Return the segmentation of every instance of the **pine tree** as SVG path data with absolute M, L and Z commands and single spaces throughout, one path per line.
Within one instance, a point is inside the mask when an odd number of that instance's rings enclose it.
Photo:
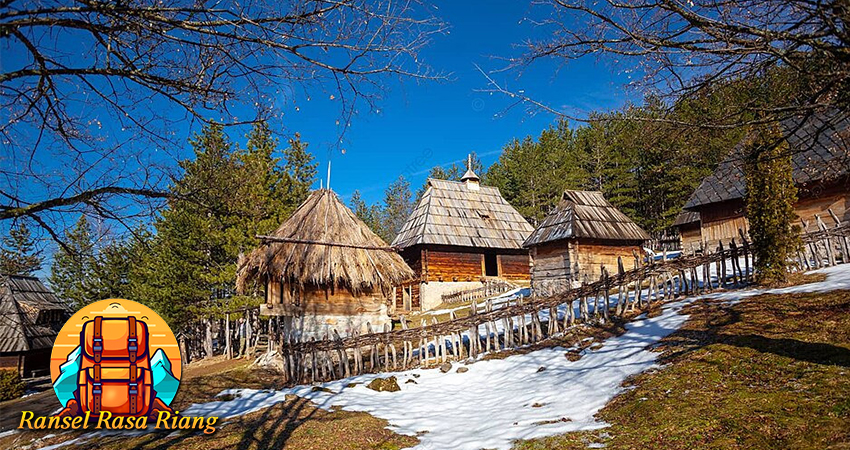
M 358 218 L 364 222 L 372 231 L 379 235 L 382 233 L 381 221 L 381 212 L 378 205 L 369 205 L 363 200 L 359 190 L 355 190 L 351 197 L 349 203 L 352 210 Z
M 130 275 L 134 267 L 141 263 L 142 256 L 147 250 L 147 246 L 150 239 L 149 233 L 139 230 L 134 233 L 132 237 L 112 239 L 99 247 L 93 260 L 90 290 L 94 293 L 94 297 L 98 299 L 117 298 L 132 298 L 132 289 Z
M 156 232 L 150 251 L 143 258 L 142 264 L 131 273 L 133 280 L 133 296 L 154 309 L 175 329 L 181 329 L 184 324 L 203 313 L 215 289 L 229 288 L 233 279 L 227 280 L 221 271 L 228 269 L 235 272 L 235 254 L 228 252 L 226 231 L 234 222 L 242 202 L 237 196 L 242 185 L 238 179 L 232 145 L 218 124 L 206 127 L 190 141 L 195 158 L 179 162 L 185 173 L 171 189 L 180 197 L 171 202 L 155 224 Z
M 287 175 L 289 180 L 287 197 L 290 204 L 293 205 L 293 210 L 305 200 L 309 193 L 311 187 L 316 180 L 318 163 L 314 162 L 314 157 L 307 150 L 308 144 L 301 141 L 300 134 L 296 133 L 294 137 L 288 141 L 288 148 L 284 150 L 284 158 L 285 162 L 283 170 Z
M 55 293 L 77 310 L 93 301 L 100 300 L 93 286 L 95 259 L 95 244 L 90 226 L 84 213 L 77 222 L 74 228 L 65 234 L 64 245 L 60 247 L 54 255 L 49 282 Z
M 26 222 L 21 221 L 10 226 L 9 235 L 2 238 L 2 247 L 0 247 L 0 273 L 15 275 L 27 275 L 31 276 L 41 269 L 43 261 L 40 250 L 36 248 L 36 242 L 32 237 Z
M 383 207 L 380 214 L 381 218 L 380 235 L 386 242 L 391 243 L 394 239 L 412 212 L 414 205 L 409 182 L 402 176 L 389 185 L 385 192 Z
M 217 314 L 226 297 L 231 306 L 253 302 L 258 299 L 232 296 L 238 256 L 258 245 L 257 234 L 267 234 L 279 226 L 306 197 L 315 178 L 316 165 L 297 135 L 283 152 L 283 161 L 276 157 L 278 143 L 264 123 L 257 123 L 247 137 L 245 149 L 235 149 L 219 125 L 208 126 L 190 141 L 196 157 L 180 162 L 185 174 L 171 188 L 180 198 L 171 202 L 155 224 L 156 234 L 138 266 L 130 271 L 134 296 L 146 302 L 160 313 L 175 330 L 198 318 Z
M 751 131 L 744 141 L 744 165 L 747 190 L 745 198 L 754 258 L 754 266 L 757 282 L 762 284 L 783 283 L 786 279 L 788 262 L 800 244 L 799 239 L 799 227 L 793 224 L 795 214 L 793 206 L 797 198 L 797 190 L 793 180 L 793 168 L 787 143 L 778 124 L 774 123 Z

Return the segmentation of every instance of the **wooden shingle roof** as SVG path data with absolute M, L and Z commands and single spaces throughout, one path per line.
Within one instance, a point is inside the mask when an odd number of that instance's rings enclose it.
M 0 353 L 13 353 L 50 348 L 58 332 L 42 319 L 42 313 L 50 311 L 59 311 L 64 314 L 69 313 L 68 307 L 51 291 L 35 277 L 12 275 L 0 275 Z
M 847 126 L 850 122 L 846 113 L 832 112 L 813 115 L 806 118 L 787 119 L 781 123 L 792 154 L 793 176 L 794 181 L 799 187 L 816 182 L 831 182 L 850 175 L 850 131 Z M 746 191 L 743 167 L 743 147 L 739 144 L 718 166 L 714 173 L 705 178 L 683 207 L 687 209 L 696 209 L 702 206 L 720 202 L 744 198 Z
M 503 198 L 498 188 L 480 185 L 476 181 L 458 182 L 433 179 L 429 179 L 426 191 L 414 210 L 394 240 L 392 245 L 399 248 L 407 248 L 415 245 L 426 244 L 499 249 L 521 249 L 523 242 L 534 228 Z
M 692 211 L 686 210 L 682 210 L 677 216 L 673 222 L 672 226 L 680 226 L 689 224 L 693 223 L 697 223 L 701 221 L 701 217 L 699 212 Z
M 649 235 L 638 225 L 604 198 L 603 193 L 596 191 L 578 191 L 566 190 L 560 203 L 543 221 L 525 242 L 524 246 L 529 247 L 544 243 L 573 238 L 586 238 L 606 240 L 641 241 L 650 239 Z

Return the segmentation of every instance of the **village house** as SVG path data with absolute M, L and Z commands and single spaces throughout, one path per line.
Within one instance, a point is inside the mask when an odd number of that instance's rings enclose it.
M 394 287 L 413 278 L 413 272 L 401 257 L 340 201 L 336 194 L 325 188 L 311 193 L 293 214 L 270 236 L 262 238 L 262 244 L 240 262 L 237 277 L 238 292 L 246 292 L 253 281 L 265 287 L 265 304 L 261 305 L 260 314 L 281 317 L 283 331 L 303 338 L 331 336 L 334 329 L 343 336 L 356 332 L 365 333 L 370 325 L 374 331 L 381 331 L 391 323 L 388 313 Z
M 837 219 L 842 223 L 850 219 L 850 155 L 848 122 L 846 118 L 837 121 L 835 113 L 810 116 L 807 120 L 793 119 L 781 122 L 792 157 L 793 179 L 798 189 L 798 200 L 793 207 L 800 220 L 796 223 L 801 226 L 806 223 L 806 231 L 814 231 L 818 229 L 817 217 L 828 227 L 834 227 Z M 748 223 L 745 213 L 744 197 L 746 192 L 742 148 L 740 144 L 718 166 L 714 173 L 705 178 L 684 206 L 684 210 L 695 215 L 688 214 L 688 221 L 678 219 L 674 225 L 679 229 L 685 250 L 692 242 L 697 248 L 702 241 L 711 249 L 716 248 L 721 240 L 726 246 L 734 238 L 740 241 L 740 232 L 747 233 Z M 694 219 L 699 221 L 698 235 L 694 231 Z
M 689 251 L 692 249 L 699 249 L 701 244 L 700 215 L 698 212 L 683 210 L 676 217 L 672 225 L 679 232 L 681 250 Z
M 17 275 L 0 275 L 0 369 L 15 370 L 23 377 L 41 376 L 49 373 L 51 354 L 53 343 L 61 327 L 70 316 L 70 309 L 36 277 Z
M 624 265 L 633 260 L 633 254 L 643 255 L 642 244 L 651 237 L 639 226 L 604 198 L 602 192 L 566 190 L 556 208 L 549 214 L 525 241 L 524 246 L 530 249 L 532 262 L 531 279 L 532 294 L 538 296 L 548 296 L 576 286 L 586 279 L 592 283 L 600 278 L 603 266 L 610 274 L 616 274 L 618 269 L 618 258 L 622 257 Z
M 469 168 L 459 182 L 433 179 L 428 179 L 426 190 L 421 199 L 393 242 L 416 275 L 415 281 L 401 286 L 396 293 L 395 311 L 428 310 L 442 303 L 443 295 L 463 290 L 479 288 L 484 283 L 496 280 L 527 282 L 530 276 L 528 251 L 522 248 L 522 243 L 533 228 L 502 196 L 498 188 L 481 185 L 479 177 Z

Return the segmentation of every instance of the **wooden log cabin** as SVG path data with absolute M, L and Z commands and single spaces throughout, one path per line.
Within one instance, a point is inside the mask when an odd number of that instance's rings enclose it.
M 789 148 L 792 153 L 793 179 L 798 189 L 798 200 L 793 207 L 800 220 L 796 223 L 802 226 L 804 221 L 807 226 L 806 231 L 818 231 L 818 217 L 826 227 L 836 226 L 836 219 L 842 223 L 850 219 L 850 141 L 849 119 L 843 113 L 829 112 L 810 116 L 804 119 L 787 119 L 781 123 Z M 708 247 L 714 249 L 721 240 L 726 245 L 734 238 L 740 242 L 739 229 L 747 234 L 748 228 L 744 199 L 746 188 L 742 163 L 743 155 L 742 145 L 738 145 L 710 176 L 705 178 L 684 206 L 684 211 L 697 213 L 699 221 L 698 236 L 690 231 L 691 223 L 674 223 L 683 237 L 683 242 L 693 243 L 698 247 L 700 242 L 705 242 Z
M 625 265 L 634 260 L 633 252 L 643 255 L 642 244 L 651 237 L 639 226 L 604 198 L 602 192 L 566 190 L 556 208 L 549 214 L 526 240 L 524 246 L 530 249 L 532 262 L 531 279 L 532 294 L 538 296 L 549 296 L 579 285 L 586 277 L 589 282 L 599 281 L 603 266 L 612 276 L 618 271 L 618 257 L 622 257 Z M 625 269 L 633 268 L 629 264 Z
M 262 244 L 239 262 L 237 277 L 237 291 L 243 293 L 250 292 L 253 283 L 264 289 L 265 301 L 260 310 L 261 315 L 280 317 L 283 332 L 288 336 L 293 334 L 303 339 L 332 337 L 335 329 L 341 336 L 367 332 L 369 325 L 375 331 L 383 331 L 384 326 L 391 324 L 388 312 L 394 287 L 412 279 L 413 272 L 404 260 L 338 199 L 336 194 L 326 188 L 313 192 L 285 222 L 270 236 L 261 237 Z
M 54 340 L 65 321 L 70 317 L 70 309 L 37 278 L 19 275 L 0 275 L 0 351 L 0 369 L 15 370 L 24 378 L 49 374 L 51 353 Z
M 700 216 L 698 212 L 683 210 L 677 216 L 674 221 L 673 226 L 678 232 L 680 239 L 680 245 L 683 250 L 688 251 L 692 248 L 696 249 L 700 248 L 701 243 Z
M 503 280 L 527 284 L 530 277 L 528 251 L 521 245 L 533 228 L 502 196 L 498 188 L 481 185 L 479 177 L 469 168 L 459 182 L 429 179 L 423 196 L 393 242 L 393 246 L 399 248 L 402 256 L 414 270 L 416 278 L 413 282 L 402 285 L 396 290 L 395 307 L 397 312 L 432 309 L 441 303 L 443 294 L 481 287 L 488 280 Z

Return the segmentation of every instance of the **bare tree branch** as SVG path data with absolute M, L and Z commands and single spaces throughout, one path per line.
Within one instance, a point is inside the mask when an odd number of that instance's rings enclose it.
M 60 229 L 61 214 L 83 210 L 96 214 L 107 212 L 118 221 L 118 202 L 134 202 L 133 215 L 142 207 L 154 212 L 165 198 L 187 135 L 186 128 L 199 123 L 245 124 L 260 119 L 277 120 L 298 96 L 326 92 L 339 100 L 340 144 L 351 118 L 364 102 L 370 109 L 379 100 L 389 77 L 440 80 L 445 75 L 431 71 L 418 57 L 418 51 L 445 27 L 417 0 L 344 0 L 201 2 L 183 0 L 111 2 L 79 0 L 61 3 L 20 0 L 0 2 L 0 46 L 3 52 L 0 70 L 0 193 L 0 220 L 31 215 L 40 225 Z

